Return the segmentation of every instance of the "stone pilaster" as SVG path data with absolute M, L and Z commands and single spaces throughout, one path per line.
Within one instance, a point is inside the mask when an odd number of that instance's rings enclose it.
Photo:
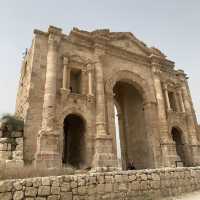
M 199 147 L 199 142 L 197 136 L 197 131 L 195 125 L 195 123 L 193 115 L 192 105 L 190 101 L 190 97 L 188 93 L 188 91 L 186 86 L 185 84 L 182 88 L 182 92 L 184 105 L 186 114 L 187 124 L 189 135 L 190 145 L 191 149 L 192 165 L 198 165 L 200 164 Z
M 108 167 L 112 168 L 113 167 L 117 167 L 117 159 L 113 152 L 112 141 L 112 136 L 108 135 L 106 126 L 105 109 L 105 95 L 104 86 L 103 67 L 101 61 L 101 57 L 103 56 L 104 52 L 105 51 L 98 46 L 95 49 L 94 57 L 95 63 L 95 68 L 96 88 L 96 130 L 95 149 L 95 153 L 93 161 L 93 167 L 97 169 L 104 167 Z
M 167 111 L 171 111 L 170 100 L 169 102 L 168 90 L 166 82 L 164 85 L 164 93 L 166 102 L 167 110 Z
M 43 112 L 42 119 L 42 127 L 38 134 L 37 143 L 36 161 L 35 160 L 36 166 L 49 168 L 60 167 L 61 163 L 59 152 L 59 134 L 56 129 L 55 121 L 56 103 L 56 94 L 57 70 L 58 56 L 59 48 L 61 37 L 61 29 L 54 27 L 50 27 L 49 30 L 48 44 L 47 63 L 46 78 L 44 94 Z
M 88 63 L 87 65 L 88 77 L 88 94 L 89 96 L 93 96 L 94 95 L 93 92 L 93 84 L 92 75 L 92 71 L 93 67 L 92 69 L 92 64 Z
M 180 103 L 181 108 L 181 112 L 185 112 L 185 108 L 182 95 L 182 91 L 180 90 L 178 90 L 179 101 Z
M 63 59 L 63 76 L 62 89 L 66 90 L 68 87 L 67 82 L 68 74 L 67 73 L 68 59 L 69 58 L 65 57 Z
M 169 151 L 169 146 L 170 140 L 168 132 L 168 127 L 166 114 L 165 109 L 165 102 L 164 98 L 167 98 L 168 103 L 167 109 L 169 109 L 169 102 L 167 90 L 163 90 L 165 91 L 164 95 L 163 92 L 162 87 L 160 79 L 160 72 L 161 74 L 159 67 L 156 63 L 157 62 L 152 62 L 152 66 L 154 85 L 156 93 L 157 105 L 158 109 L 159 127 L 161 148 L 162 154 L 162 163 L 161 165 L 166 167 L 169 166 L 170 166 Z

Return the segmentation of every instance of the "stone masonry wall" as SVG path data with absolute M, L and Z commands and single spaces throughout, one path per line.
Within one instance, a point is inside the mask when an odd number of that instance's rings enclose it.
M 0 200 L 19 200 L 23 199 L 34 200 L 84 200 L 105 199 L 109 200 L 113 199 L 126 200 L 138 199 L 142 200 L 157 200 L 168 196 L 177 195 L 185 192 L 189 192 L 200 189 L 200 167 L 193 168 L 168 168 L 149 170 L 127 171 L 112 172 L 90 173 L 82 175 L 68 175 L 53 177 L 43 177 L 15 180 L 10 180 L 0 181 Z
M 5 170 L 5 168 L 16 168 L 22 167 L 24 166 L 23 155 L 23 131 L 2 131 L 0 127 L 0 170 Z

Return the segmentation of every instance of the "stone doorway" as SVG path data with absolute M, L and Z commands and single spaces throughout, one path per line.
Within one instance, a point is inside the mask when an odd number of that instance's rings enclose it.
M 143 105 L 143 98 L 139 90 L 132 84 L 128 82 L 122 81 L 117 81 L 113 89 L 115 109 L 117 113 L 118 123 L 118 131 L 120 132 L 115 134 L 117 139 L 117 134 L 119 134 L 119 139 L 118 143 L 120 143 L 121 159 L 122 170 L 127 170 L 131 161 L 136 169 L 143 169 L 151 167 L 151 163 L 150 159 L 153 157 L 150 154 L 149 147 L 145 122 L 145 117 Z M 119 144 L 116 145 L 119 147 Z
M 171 132 L 173 141 L 175 142 L 176 148 L 177 157 L 178 157 L 176 161 L 176 165 L 179 165 L 179 162 L 182 162 L 182 165 L 186 165 L 185 154 L 184 149 L 184 145 L 182 137 L 182 131 L 177 128 L 173 127 Z
M 64 135 L 63 140 L 64 138 L 63 145 L 63 165 L 66 166 L 71 166 L 77 169 L 80 169 L 84 164 L 85 144 L 85 124 L 83 118 L 75 114 L 69 114 L 64 120 Z

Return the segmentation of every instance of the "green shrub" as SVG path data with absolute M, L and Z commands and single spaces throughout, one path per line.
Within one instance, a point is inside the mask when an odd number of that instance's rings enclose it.
M 19 131 L 23 130 L 24 126 L 24 124 L 23 120 L 20 119 L 13 115 L 9 114 L 4 114 L 1 118 L 0 120 L 3 124 L 3 128 L 7 128 L 10 131 Z

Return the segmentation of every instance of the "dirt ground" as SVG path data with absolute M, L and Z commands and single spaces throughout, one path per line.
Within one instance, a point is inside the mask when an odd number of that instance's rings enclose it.
M 200 191 L 196 191 L 191 193 L 181 195 L 181 196 L 166 198 L 162 200 L 200 200 Z

